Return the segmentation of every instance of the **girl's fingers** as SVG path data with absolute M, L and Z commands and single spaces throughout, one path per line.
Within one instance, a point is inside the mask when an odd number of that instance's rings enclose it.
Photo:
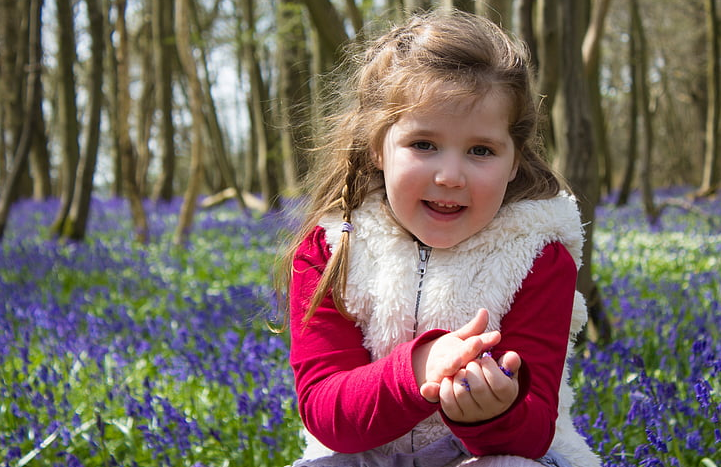
M 462 340 L 465 340 L 473 336 L 479 335 L 485 332 L 488 322 L 488 311 L 485 309 L 480 309 L 474 318 L 462 327 L 453 333 Z

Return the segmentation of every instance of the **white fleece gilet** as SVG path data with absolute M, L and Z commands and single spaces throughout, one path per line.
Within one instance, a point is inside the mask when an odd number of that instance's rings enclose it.
M 564 194 L 549 200 L 523 201 L 504 205 L 485 229 L 452 248 L 432 250 L 427 270 L 424 276 L 417 312 L 419 247 L 407 232 L 394 220 L 383 200 L 383 192 L 370 194 L 361 207 L 353 212 L 354 231 L 351 236 L 350 261 L 345 302 L 347 310 L 356 320 L 364 335 L 364 345 L 374 361 L 388 355 L 394 347 L 432 329 L 458 329 L 472 319 L 481 307 L 489 309 L 488 331 L 500 329 L 501 318 L 509 311 L 515 295 L 539 254 L 548 243 L 559 241 L 565 246 L 580 268 L 583 239 L 583 231 L 575 199 Z M 577 467 L 595 467 L 601 464 L 572 425 L 570 412 L 574 396 L 568 382 L 568 364 L 560 388 L 559 411 L 552 448 Z M 450 433 L 437 412 L 422 422 L 410 433 L 380 448 L 385 453 L 410 452 Z M 581 330 L 587 319 L 585 302 L 581 294 L 576 291 L 567 355 L 572 355 L 574 336 Z M 340 239 L 342 219 L 338 217 L 324 219 L 320 224 L 326 230 L 326 240 L 332 250 Z M 308 436 L 308 444 L 304 459 L 329 454 L 312 436 Z

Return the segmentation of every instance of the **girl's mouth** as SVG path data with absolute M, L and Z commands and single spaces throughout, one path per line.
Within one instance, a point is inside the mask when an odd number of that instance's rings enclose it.
M 423 202 L 432 210 L 439 213 L 444 214 L 453 214 L 458 212 L 464 209 L 466 207 L 458 204 L 429 201 Z

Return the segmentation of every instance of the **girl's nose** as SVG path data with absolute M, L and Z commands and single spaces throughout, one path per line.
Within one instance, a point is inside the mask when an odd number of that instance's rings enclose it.
M 466 179 L 461 158 L 454 155 L 448 155 L 439 159 L 435 170 L 434 181 L 436 185 L 452 188 L 463 188 L 466 183 Z

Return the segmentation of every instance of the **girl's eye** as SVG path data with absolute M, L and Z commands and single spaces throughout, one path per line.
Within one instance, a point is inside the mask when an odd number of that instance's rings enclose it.
M 488 147 L 484 146 L 476 146 L 472 148 L 471 147 L 470 153 L 475 156 L 481 156 L 483 157 L 493 155 L 493 153 Z
M 424 151 L 432 150 L 434 148 L 433 144 L 427 141 L 419 141 L 411 144 L 412 147 L 419 150 Z

